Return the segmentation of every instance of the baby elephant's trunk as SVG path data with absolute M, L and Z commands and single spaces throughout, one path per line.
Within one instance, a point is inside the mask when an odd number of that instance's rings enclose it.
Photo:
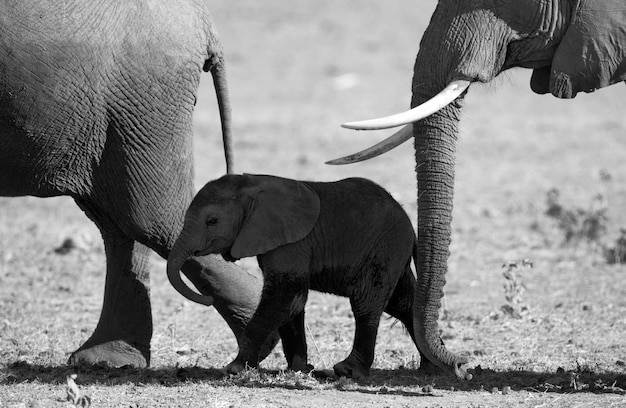
M 169 255 L 167 263 L 167 275 L 169 280 L 172 285 L 179 293 L 190 301 L 208 306 L 213 305 L 213 298 L 209 296 L 204 296 L 197 293 L 190 288 L 186 284 L 182 279 L 180 271 L 183 265 L 189 258 L 193 256 L 193 251 L 187 243 L 184 232 L 176 241 Z

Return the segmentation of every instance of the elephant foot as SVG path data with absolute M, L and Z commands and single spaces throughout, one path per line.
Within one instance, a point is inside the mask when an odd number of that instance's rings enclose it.
M 252 364 L 246 362 L 244 359 L 236 358 L 235 360 L 230 363 L 226 366 L 225 366 L 223 370 L 228 374 L 237 374 L 249 368 L 256 368 L 256 365 L 250 365 Z
M 418 373 L 424 375 L 440 375 L 447 374 L 447 372 L 430 361 L 423 356 L 421 356 L 420 364 L 418 369 Z
M 356 380 L 364 379 L 368 377 L 370 373 L 369 367 L 366 367 L 355 359 L 349 356 L 349 357 L 342 361 L 338 363 L 333 367 L 335 373 L 338 377 L 342 377 L 352 378 Z
M 149 365 L 150 357 L 149 347 L 144 348 L 143 352 L 140 348 L 131 345 L 123 340 L 115 340 L 93 345 L 91 345 L 87 342 L 71 355 L 68 361 L 68 365 L 78 365 L 82 364 L 93 365 L 99 365 L 103 364 L 109 367 L 116 368 L 127 366 L 138 368 L 145 368 Z
M 294 357 L 288 367 L 289 370 L 294 371 L 299 371 L 305 373 L 309 373 L 314 370 L 314 366 L 310 364 L 307 363 L 306 359 L 304 359 L 298 356 L 294 356 Z
M 424 375 L 449 375 L 452 371 L 457 378 L 470 381 L 473 377 L 472 374 L 467 372 L 467 364 L 469 363 L 469 359 L 464 356 L 457 356 L 456 360 L 451 367 L 441 367 L 429 360 L 424 356 L 420 354 L 420 365 L 418 369 L 418 373 Z

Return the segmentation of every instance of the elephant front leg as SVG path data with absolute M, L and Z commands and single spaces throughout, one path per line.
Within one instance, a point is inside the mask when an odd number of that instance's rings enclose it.
M 150 362 L 150 342 L 152 334 L 152 324 L 151 305 L 149 295 L 149 273 L 148 266 L 150 249 L 127 237 L 119 231 L 109 229 L 105 231 L 101 228 L 103 234 L 107 264 L 106 280 L 102 312 L 97 326 L 91 337 L 77 350 L 69 358 L 69 364 L 85 363 L 92 364 L 104 363 L 111 367 L 131 366 L 141 368 L 147 367 Z
M 260 353 L 264 344 L 272 333 L 291 320 L 293 316 L 299 315 L 303 312 L 307 297 L 307 290 L 293 287 L 287 288 L 268 284 L 266 279 L 266 284 L 264 288 L 258 308 L 242 334 L 239 352 L 234 361 L 227 365 L 225 369 L 228 373 L 235 374 L 249 367 L 254 368 L 258 366 Z
M 296 315 L 289 321 L 283 325 L 278 329 L 281 337 L 284 352 L 289 369 L 294 371 L 311 372 L 314 367 L 308 363 L 308 354 L 304 321 L 305 312 L 303 311 Z
M 244 329 L 251 319 L 260 301 L 263 284 L 263 276 L 258 272 L 244 270 L 234 263 L 225 261 L 219 256 L 210 255 L 190 259 L 183 266 L 182 270 L 186 276 L 203 295 L 214 297 L 213 306 L 225 320 L 235 335 L 238 345 L 240 345 Z M 260 351 L 259 361 L 263 360 L 274 348 L 279 340 L 279 332 L 272 332 Z

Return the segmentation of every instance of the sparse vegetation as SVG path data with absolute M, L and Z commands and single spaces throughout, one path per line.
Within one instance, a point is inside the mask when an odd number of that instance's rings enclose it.
M 563 245 L 577 248 L 581 244 L 585 244 L 602 255 L 608 264 L 615 264 L 626 263 L 626 228 L 621 228 L 619 235 L 614 242 L 610 243 L 607 237 L 610 222 L 609 217 L 608 195 L 612 178 L 611 174 L 605 170 L 600 170 L 599 177 L 603 191 L 596 194 L 587 208 L 574 207 L 568 208 L 560 202 L 560 191 L 554 187 L 546 193 L 546 209 L 545 214 L 556 222 L 557 229 L 563 234 Z
M 620 234 L 613 245 L 604 248 L 604 254 L 606 261 L 610 264 L 622 264 L 626 263 L 626 228 L 620 229 Z
M 594 245 L 600 248 L 603 246 L 602 241 L 605 237 L 607 231 L 608 215 L 607 217 L 608 208 L 604 194 L 598 194 L 594 196 L 592 202 L 587 209 L 576 207 L 568 208 L 561 204 L 559 199 L 560 193 L 558 189 L 554 188 L 547 192 L 547 209 L 545 214 L 556 221 L 558 229 L 563 233 L 564 245 L 569 245 L 576 246 L 583 243 Z
M 505 299 L 507 303 L 501 307 L 502 312 L 507 316 L 519 319 L 521 317 L 529 312 L 529 308 L 522 299 L 522 296 L 526 289 L 522 281 L 522 275 L 519 273 L 522 268 L 532 268 L 534 263 L 529 259 L 524 259 L 520 261 L 510 261 L 502 265 L 505 282 L 503 286 Z

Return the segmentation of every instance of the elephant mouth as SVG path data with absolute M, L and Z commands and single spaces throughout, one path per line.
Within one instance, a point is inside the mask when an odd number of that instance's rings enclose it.
M 197 257 L 206 256 L 211 254 L 215 252 L 214 251 L 208 250 L 198 250 L 193 253 L 193 256 Z
M 201 249 L 194 252 L 193 251 L 193 256 L 199 257 L 204 256 L 206 256 L 212 254 L 219 254 L 223 255 L 231 253 L 230 252 L 230 248 L 228 247 L 221 248 L 214 246 L 209 246 L 209 248 Z

